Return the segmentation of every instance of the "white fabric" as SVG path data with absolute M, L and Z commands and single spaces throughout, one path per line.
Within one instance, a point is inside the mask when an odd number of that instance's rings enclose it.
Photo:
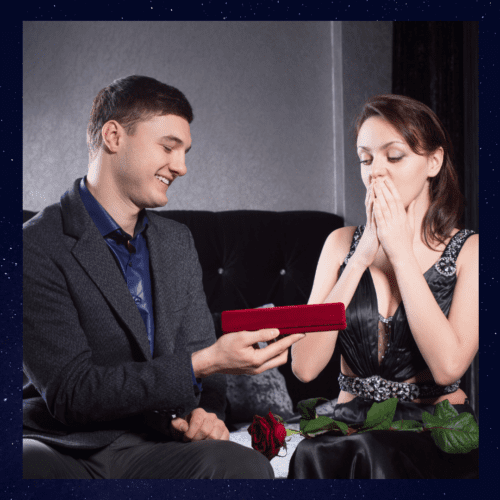
M 280 450 L 280 454 L 272 459 L 270 463 L 274 470 L 275 478 L 286 479 L 288 474 L 290 460 L 297 446 L 301 440 L 306 439 L 302 436 L 296 434 L 286 438 L 287 448 L 287 452 L 284 449 Z M 247 430 L 248 426 L 236 432 L 230 433 L 230 441 L 232 441 L 247 447 L 251 449 L 251 436 Z M 299 424 L 287 424 L 286 427 L 296 430 L 299 430 Z

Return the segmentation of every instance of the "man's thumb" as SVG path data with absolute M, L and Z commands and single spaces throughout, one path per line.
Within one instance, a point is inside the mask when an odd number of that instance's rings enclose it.
M 172 426 L 176 429 L 181 432 L 185 432 L 188 430 L 188 426 L 186 422 L 182 419 L 174 419 L 172 422 Z
M 270 329 L 266 331 L 266 336 L 265 340 L 271 340 L 279 336 L 280 333 L 278 329 Z

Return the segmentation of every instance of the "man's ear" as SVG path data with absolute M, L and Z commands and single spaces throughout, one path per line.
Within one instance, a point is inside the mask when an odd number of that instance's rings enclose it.
M 428 177 L 435 177 L 439 173 L 443 163 L 444 155 L 444 151 L 441 146 L 432 153 L 428 155 Z
M 101 130 L 103 144 L 109 153 L 116 153 L 121 142 L 125 132 L 123 128 L 119 123 L 114 120 L 110 120 L 104 124 Z

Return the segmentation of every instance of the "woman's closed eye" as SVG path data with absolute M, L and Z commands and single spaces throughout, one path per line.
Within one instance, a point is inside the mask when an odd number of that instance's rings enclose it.
M 401 161 L 404 157 L 404 155 L 400 156 L 387 157 L 387 160 L 392 163 L 395 163 Z M 372 158 L 367 158 L 369 159 L 360 159 L 360 164 L 365 165 L 370 165 L 372 161 Z

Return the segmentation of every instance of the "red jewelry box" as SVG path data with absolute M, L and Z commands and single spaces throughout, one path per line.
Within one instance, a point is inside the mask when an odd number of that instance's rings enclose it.
M 346 328 L 345 307 L 343 303 L 329 303 L 324 304 L 300 305 L 268 308 L 225 311 L 221 313 L 222 333 L 227 333 L 243 331 L 254 331 L 267 328 L 278 328 L 281 335 L 297 333 L 305 333 L 319 331 L 342 330 Z

